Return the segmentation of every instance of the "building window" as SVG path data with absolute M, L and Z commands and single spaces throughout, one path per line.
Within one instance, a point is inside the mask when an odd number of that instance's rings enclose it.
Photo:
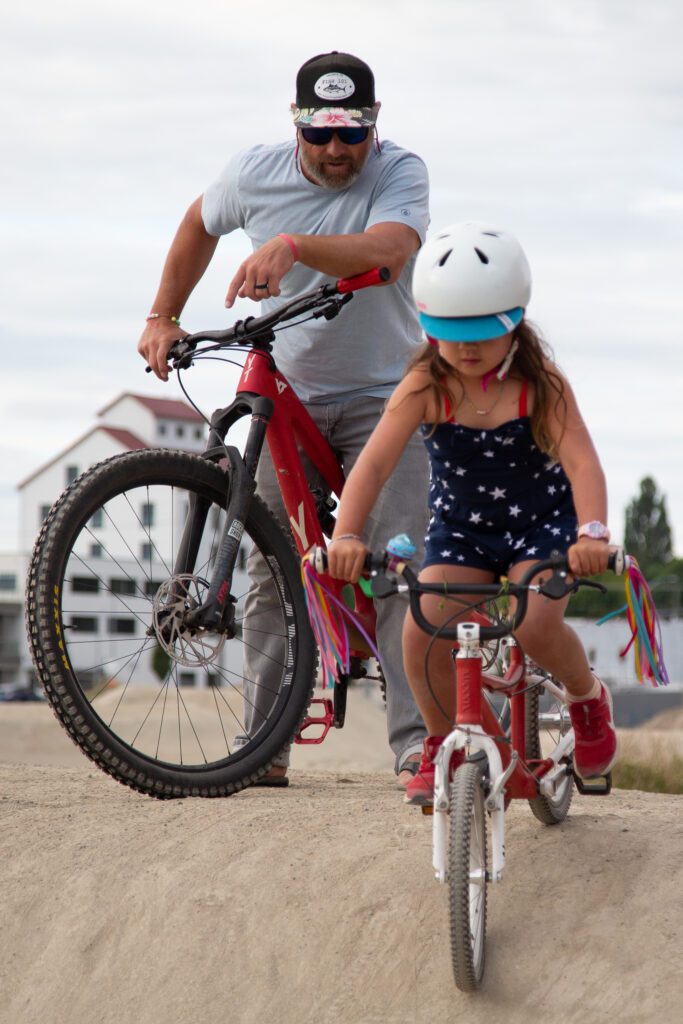
M 40 505 L 39 514 L 39 527 L 46 520 L 52 506 L 48 504 Z
M 194 673 L 188 672 L 179 672 L 179 680 L 180 684 L 184 686 L 188 686 L 192 687 L 196 685 Z
M 195 429 L 195 435 L 196 439 L 201 440 L 203 437 L 203 428 L 199 427 Z
M 91 518 L 89 525 L 94 528 L 99 528 L 103 526 L 103 511 L 100 507 L 94 514 Z
M 89 576 L 87 577 L 73 577 L 71 583 L 72 590 L 75 592 L 86 593 L 98 593 L 100 588 L 100 582 L 98 578 L 93 576 Z
M 167 430 L 167 428 L 165 423 L 160 423 L 158 426 L 158 433 L 161 435 L 165 435 Z
M 66 484 L 68 485 L 72 483 L 78 477 L 79 473 L 78 467 L 74 465 L 67 465 L 66 468 Z
M 17 589 L 17 577 L 13 574 L 0 574 L 0 591 L 13 591 Z
M 175 429 L 176 436 L 180 438 L 184 436 L 184 427 L 181 425 L 177 425 Z
M 135 618 L 110 618 L 108 621 L 108 630 L 110 634 L 123 635 L 131 635 L 135 634 Z
M 97 617 L 75 616 L 71 618 L 70 625 L 72 629 L 81 632 L 86 632 L 94 634 L 98 632 L 98 622 Z
M 151 543 L 143 543 L 141 546 L 141 556 L 142 560 L 147 562 L 152 560 L 152 553 L 153 549 Z
M 98 558 L 102 557 L 102 553 L 103 551 L 101 543 L 93 543 L 90 547 L 90 556 L 94 558 Z
M 113 594 L 128 595 L 134 595 L 136 592 L 136 584 L 134 579 L 126 578 L 115 578 L 110 580 L 110 589 Z
M 146 579 L 144 588 L 146 596 L 153 597 L 155 596 L 159 588 L 160 584 L 157 580 Z
M 143 504 L 141 510 L 141 515 L 143 526 L 150 527 L 154 526 L 154 504 Z

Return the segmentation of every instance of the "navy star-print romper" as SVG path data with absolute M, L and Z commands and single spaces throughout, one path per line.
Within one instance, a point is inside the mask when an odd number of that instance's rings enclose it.
M 453 417 L 435 427 L 425 424 L 421 428 L 431 465 L 431 482 L 429 494 L 430 517 L 423 565 L 452 564 L 485 569 L 504 575 L 515 562 L 547 558 L 556 550 L 564 554 L 576 538 L 577 522 L 569 481 L 562 467 L 534 445 L 529 418 L 526 414 L 527 381 L 522 386 L 519 403 L 519 418 L 507 421 L 495 429 L 478 429 L 455 423 Z

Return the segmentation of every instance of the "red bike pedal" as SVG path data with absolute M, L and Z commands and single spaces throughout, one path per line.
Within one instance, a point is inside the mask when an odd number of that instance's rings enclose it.
M 334 712 L 333 701 L 329 698 L 315 698 L 311 700 L 310 705 L 319 704 L 323 705 L 324 710 L 322 714 L 318 716 L 310 714 L 310 706 L 309 713 L 304 720 L 294 741 L 297 744 L 318 744 L 322 743 L 330 729 L 334 724 Z M 311 737 L 306 737 L 303 735 L 305 730 L 314 726 L 322 727 L 323 731 L 319 736 Z

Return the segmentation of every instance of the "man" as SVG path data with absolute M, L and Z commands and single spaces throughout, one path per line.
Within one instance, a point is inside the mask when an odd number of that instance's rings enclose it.
M 296 82 L 296 103 L 292 105 L 296 139 L 276 145 L 258 145 L 235 156 L 215 183 L 189 207 L 168 253 L 160 286 L 137 350 L 160 379 L 168 380 L 167 352 L 184 333 L 177 325 L 183 306 L 211 260 L 220 236 L 242 227 L 255 250 L 241 265 L 229 285 L 225 305 L 231 308 L 237 296 L 263 302 L 263 312 L 324 282 L 386 265 L 392 273 L 388 285 L 359 292 L 334 322 L 312 321 L 279 333 L 274 348 L 275 359 L 337 454 L 346 473 L 350 471 L 421 336 L 410 287 L 414 257 L 425 238 L 429 219 L 427 171 L 419 158 L 388 141 L 380 145 L 375 126 L 380 105 L 375 99 L 374 76 L 367 64 L 352 55 L 335 51 L 313 57 L 300 68 Z M 387 684 L 388 735 L 400 784 L 405 786 L 415 771 L 426 732 L 402 670 L 401 627 L 406 607 L 397 599 L 378 603 L 378 642 Z M 426 526 L 427 460 L 421 441 L 416 437 L 384 489 L 365 538 L 371 547 L 381 548 L 394 533 L 405 532 L 421 545 Z M 265 451 L 257 474 L 257 489 L 274 513 L 289 528 L 270 459 Z M 246 614 L 259 614 L 262 632 L 265 578 L 253 556 L 248 566 L 255 587 Z M 262 653 L 245 659 L 245 678 L 262 680 L 268 667 Z M 286 785 L 288 757 L 286 750 L 262 783 Z M 255 729 L 258 706 L 246 731 Z M 247 711 L 259 701 L 253 693 Z

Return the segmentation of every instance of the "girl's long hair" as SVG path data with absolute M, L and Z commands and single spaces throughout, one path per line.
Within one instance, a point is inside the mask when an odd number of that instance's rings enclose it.
M 511 335 L 519 344 L 512 364 L 516 375 L 533 383 L 535 395 L 533 411 L 531 415 L 531 431 L 537 447 L 552 457 L 557 457 L 557 442 L 553 440 L 549 424 L 551 407 L 563 424 L 566 418 L 566 402 L 562 377 L 547 367 L 546 360 L 553 361 L 552 351 L 536 326 L 524 318 Z M 449 376 L 461 382 L 458 372 L 440 356 L 438 346 L 426 343 L 418 351 L 409 363 L 406 372 L 417 367 L 427 367 L 430 378 L 424 388 L 431 388 L 440 408 L 445 406 L 450 397 L 446 382 Z

